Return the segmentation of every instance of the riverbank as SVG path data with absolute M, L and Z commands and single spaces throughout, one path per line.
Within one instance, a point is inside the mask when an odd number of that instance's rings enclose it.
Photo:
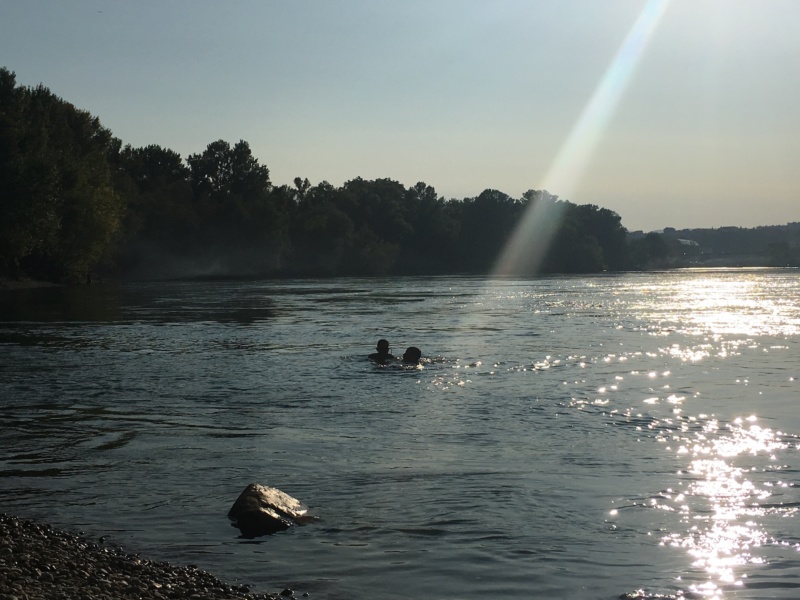
M 34 280 L 18 280 L 5 277 L 0 277 L 0 291 L 5 290 L 11 290 L 28 289 L 50 287 L 57 287 L 59 284 L 44 281 Z
M 281 596 L 266 594 L 250 594 L 247 586 L 233 586 L 225 583 L 208 573 L 191 566 L 178 566 L 163 562 L 151 561 L 106 545 L 102 539 L 94 542 L 73 534 L 39 523 L 2 514 L 0 518 L 0 600 L 36 600 L 54 598 L 161 600 L 176 598 L 190 598 L 194 600 L 230 599 L 275 600 Z M 281 595 L 292 596 L 287 589 Z

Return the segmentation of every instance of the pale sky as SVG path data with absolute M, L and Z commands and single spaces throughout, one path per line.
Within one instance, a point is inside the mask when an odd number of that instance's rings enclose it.
M 339 185 L 354 177 L 395 179 L 407 186 L 423 180 L 448 199 L 474 196 L 489 187 L 518 198 L 527 189 L 543 189 L 579 204 L 591 203 L 617 211 L 629 230 L 783 224 L 800 218 L 800 0 L 125 0 L 0 0 L 0 64 L 15 72 L 20 85 L 44 84 L 58 95 L 93 114 L 121 140 L 136 147 L 155 143 L 186 156 L 201 152 L 214 140 L 248 141 L 257 159 L 269 167 L 274 184 L 290 183 L 297 176 Z M 602 110 L 584 112 L 602 85 L 608 94 Z M 632 30 L 640 35 L 620 52 Z M 635 26 L 649 16 L 649 29 Z

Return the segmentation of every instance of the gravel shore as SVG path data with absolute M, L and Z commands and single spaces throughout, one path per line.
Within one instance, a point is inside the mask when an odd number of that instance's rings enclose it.
M 279 595 L 250 594 L 246 586 L 239 587 L 227 585 L 208 573 L 189 566 L 176 566 L 168 563 L 151 561 L 66 532 L 33 521 L 21 519 L 3 514 L 0 518 L 0 600 L 78 599 L 83 600 L 110 599 L 164 599 L 184 598 L 196 600 L 227 599 L 272 600 L 294 595 L 287 589 Z

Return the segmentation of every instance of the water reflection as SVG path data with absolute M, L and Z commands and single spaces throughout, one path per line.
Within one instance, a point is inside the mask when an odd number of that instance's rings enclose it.
M 707 574 L 707 581 L 689 586 L 693 592 L 711 598 L 722 598 L 724 587 L 744 585 L 745 576 L 738 567 L 762 563 L 763 559 L 754 553 L 755 549 L 772 542 L 772 538 L 755 517 L 763 516 L 766 510 L 761 506 L 771 495 L 771 491 L 755 481 L 751 474 L 765 470 L 769 463 L 776 460 L 775 452 L 787 448 L 786 442 L 780 440 L 778 432 L 759 426 L 755 415 L 745 419 L 738 419 L 725 427 L 726 431 L 721 432 L 717 419 L 709 418 L 703 424 L 702 429 L 691 437 L 681 437 L 676 453 L 692 457 L 686 470 L 685 491 L 671 498 L 673 505 L 680 511 L 686 531 L 667 534 L 661 543 L 685 549 L 694 560 L 693 566 Z
M 124 288 L 119 320 L 110 322 L 0 322 L 0 377 L 6 402 L 0 418 L 0 497 L 10 509 L 37 507 L 50 515 L 52 492 L 69 496 L 57 506 L 66 521 L 126 529 L 139 547 L 155 548 L 169 559 L 200 561 L 208 568 L 272 588 L 276 577 L 330 582 L 318 592 L 329 597 L 369 597 L 387 586 L 404 590 L 404 596 L 613 597 L 640 585 L 656 589 L 628 598 L 791 598 L 800 568 L 796 514 L 800 507 L 796 477 L 797 440 L 782 431 L 800 432 L 796 411 L 799 340 L 785 334 L 800 312 L 775 293 L 772 306 L 737 301 L 736 294 L 762 294 L 758 286 L 738 287 L 724 274 L 698 276 L 703 285 L 673 275 L 522 282 L 505 281 L 489 292 L 473 282 L 428 279 L 398 282 L 208 282 Z M 281 539 L 280 552 L 257 552 L 229 542 L 228 491 L 258 478 L 291 483 L 327 515 L 328 525 Z M 435 358 L 416 371 L 375 367 L 364 358 L 375 340 L 382 336 L 418 344 Z M 727 298 L 736 318 L 718 316 Z M 186 550 L 185 539 L 207 540 Z M 721 296 L 704 304 L 705 293 Z
M 0 322 L 114 322 L 122 317 L 119 300 L 111 289 L 104 286 L 68 286 L 12 290 L 0 294 Z
M 794 296 L 797 286 L 796 274 L 792 273 L 784 276 L 782 281 L 771 280 L 766 286 L 760 270 L 716 272 L 704 277 L 676 278 L 666 285 L 652 286 L 641 286 L 640 307 L 643 315 L 656 318 L 659 324 L 653 331 L 660 334 L 679 330 L 694 335 L 710 334 L 718 337 L 726 334 L 761 335 L 800 335 L 800 318 L 797 313 L 797 304 Z M 655 307 L 670 306 L 670 311 L 655 315 L 651 310 Z M 653 301 L 669 299 L 668 303 Z
M 0 294 L 0 323 L 16 324 L 21 323 L 68 323 L 78 325 L 89 323 L 103 323 L 124 324 L 150 322 L 155 323 L 214 322 L 249 325 L 274 318 L 278 312 L 277 305 L 261 284 L 248 287 L 227 282 L 204 282 L 211 289 L 201 296 L 195 282 L 174 282 L 154 284 L 146 283 L 119 285 L 111 284 L 15 290 Z
M 756 549 L 776 542 L 758 519 L 774 508 L 764 508 L 775 484 L 757 480 L 757 474 L 775 469 L 776 453 L 788 447 L 780 433 L 759 425 L 757 417 L 739 418 L 722 428 L 716 418 L 700 415 L 704 420 L 701 430 L 687 436 L 687 426 L 682 427 L 676 450 L 679 456 L 688 456 L 690 461 L 685 471 L 684 491 L 671 499 L 680 512 L 687 531 L 671 533 L 663 537 L 662 544 L 685 549 L 693 559 L 693 567 L 706 573 L 707 581 L 689 585 L 692 592 L 710 598 L 723 598 L 725 589 L 745 586 L 747 577 L 742 567 L 765 562 Z M 800 331 L 795 300 L 760 289 L 763 283 L 754 279 L 739 276 L 731 278 L 700 278 L 683 281 L 672 287 L 678 303 L 690 309 L 686 333 L 707 335 L 704 343 L 691 347 L 673 344 L 663 352 L 684 362 L 699 362 L 713 355 L 722 360 L 741 353 L 743 348 L 758 349 L 760 345 L 749 336 L 768 335 L 795 335 Z M 724 339 L 731 334 L 748 336 L 743 339 Z M 735 379 L 736 384 L 749 384 L 748 379 Z
M 613 424 L 633 428 L 640 436 L 653 438 L 676 461 L 677 475 L 659 492 L 645 497 L 625 498 L 608 516 L 614 531 L 635 527 L 638 518 L 660 521 L 664 526 L 646 532 L 658 536 L 661 546 L 689 557 L 691 567 L 677 574 L 668 595 L 640 590 L 627 595 L 632 598 L 688 597 L 716 599 L 751 596 L 759 590 L 770 589 L 770 597 L 797 597 L 798 584 L 781 580 L 781 571 L 799 563 L 796 557 L 787 557 L 785 552 L 800 549 L 800 543 L 776 524 L 800 511 L 794 486 L 789 481 L 788 453 L 797 451 L 796 438 L 770 427 L 759 416 L 736 417 L 732 407 L 757 412 L 766 394 L 776 396 L 776 388 L 790 386 L 795 374 L 786 370 L 787 353 L 797 346 L 791 339 L 800 332 L 796 273 L 782 274 L 767 285 L 759 272 L 712 272 L 691 278 L 668 277 L 631 286 L 644 327 L 631 324 L 624 328 L 661 341 L 657 354 L 635 350 L 607 353 L 586 359 L 596 377 L 598 365 L 607 366 L 613 382 L 574 381 L 570 406 L 610 417 Z M 666 369 L 637 369 L 637 365 L 661 359 Z M 632 370 L 615 375 L 613 365 L 627 360 Z M 774 366 L 751 367 L 756 363 L 769 365 L 771 352 L 775 354 Z M 650 518 L 636 514 L 646 508 Z M 626 393 L 632 402 L 625 407 Z M 784 423 L 791 409 L 781 417 Z M 752 360 L 760 354 L 765 360 Z

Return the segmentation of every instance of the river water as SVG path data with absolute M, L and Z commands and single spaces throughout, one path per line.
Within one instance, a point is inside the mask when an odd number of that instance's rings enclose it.
M 291 588 L 312 598 L 614 598 L 641 590 L 645 598 L 661 594 L 733 599 L 800 597 L 800 273 L 796 270 L 693 270 L 676 272 L 519 280 L 437 278 L 159 282 L 0 292 L 0 510 L 99 537 L 151 558 L 193 565 L 260 592 Z M 237 496 L 251 481 L 275 486 L 305 502 L 320 521 L 264 538 L 244 540 L 225 516 Z M 428 360 L 419 369 L 374 365 L 364 358 L 384 336 L 397 354 L 415 344 Z

